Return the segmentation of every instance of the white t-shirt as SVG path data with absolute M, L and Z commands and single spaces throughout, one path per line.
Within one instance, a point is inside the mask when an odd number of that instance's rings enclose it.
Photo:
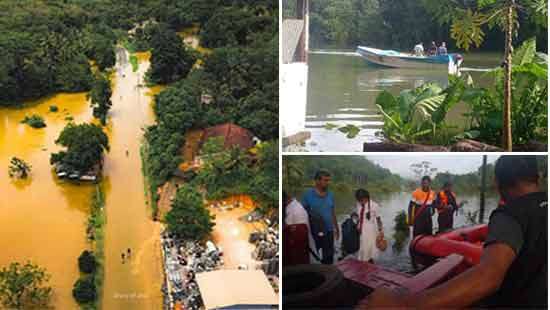
M 310 250 L 315 252 L 317 256 L 315 243 L 313 238 L 311 234 L 311 231 L 309 223 L 309 217 L 307 212 L 301 204 L 294 198 L 289 205 L 287 205 L 285 213 L 286 214 L 285 221 L 285 225 L 291 225 L 306 224 L 308 229 L 308 234 L 309 246 Z M 310 262 L 315 263 L 316 261 L 312 255 L 310 255 Z
M 416 45 L 415 45 L 414 49 L 415 55 L 420 56 L 422 56 L 424 53 L 424 49 L 422 44 L 418 44 Z

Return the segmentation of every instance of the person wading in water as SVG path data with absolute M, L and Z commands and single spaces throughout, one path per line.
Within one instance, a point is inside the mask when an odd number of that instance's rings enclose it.
M 431 179 L 428 175 L 421 178 L 421 187 L 415 190 L 412 194 L 412 198 L 409 204 L 407 221 L 409 226 L 413 226 L 413 237 L 423 234 L 428 235 L 432 235 L 432 218 L 433 206 L 435 199 L 435 193 L 430 189 Z
M 464 205 L 464 202 L 457 204 L 456 199 L 456 194 L 452 190 L 452 183 L 449 181 L 444 183 L 444 185 L 440 192 L 437 195 L 435 203 L 438 215 L 438 233 L 453 229 L 454 214 L 458 209 Z
M 359 308 L 401 308 L 426 309 L 463 308 L 471 306 L 502 308 L 535 308 L 546 309 L 548 304 L 548 219 L 547 206 L 548 194 L 539 190 L 539 178 L 537 160 L 536 156 L 524 156 L 515 155 L 500 157 L 495 164 L 495 182 L 504 204 L 498 207 L 491 213 L 488 226 L 489 230 L 480 262 L 461 274 L 436 287 L 413 294 L 403 294 L 384 289 L 377 289 L 365 300 L 360 303 Z

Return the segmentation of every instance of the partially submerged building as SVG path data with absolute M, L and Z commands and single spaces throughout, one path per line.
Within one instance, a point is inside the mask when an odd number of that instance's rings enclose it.
M 308 139 L 310 135 L 305 129 L 307 95 L 308 79 L 308 72 L 309 8 L 309 4 L 308 0 L 283 0 L 283 7 L 282 40 L 281 67 L 281 88 L 280 98 L 281 110 L 280 121 L 282 125 L 283 147 L 288 145 L 300 143 Z

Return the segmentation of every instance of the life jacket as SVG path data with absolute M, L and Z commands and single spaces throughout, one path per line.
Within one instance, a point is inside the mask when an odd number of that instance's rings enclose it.
M 456 197 L 455 193 L 451 192 L 450 193 L 452 197 L 449 197 L 449 195 L 447 195 L 446 191 L 443 190 L 438 193 L 439 202 L 439 206 L 438 204 L 437 209 L 438 213 L 442 213 L 442 212 L 446 211 L 446 207 L 453 202 L 456 206 Z
M 432 205 L 435 199 L 435 193 L 430 189 L 429 192 L 425 192 L 420 188 L 414 191 L 412 195 L 412 199 L 408 209 L 407 219 L 407 223 L 409 226 L 413 226 L 416 218 L 426 211 L 430 205 Z
M 342 247 L 347 254 L 352 254 L 358 251 L 360 246 L 360 233 L 356 225 L 350 217 L 343 222 L 341 226 L 342 236 Z

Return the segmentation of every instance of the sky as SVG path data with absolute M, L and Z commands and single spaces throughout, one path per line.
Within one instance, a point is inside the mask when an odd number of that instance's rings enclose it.
M 388 169 L 392 172 L 406 178 L 413 178 L 415 176 L 410 167 L 411 164 L 418 163 L 424 161 L 428 161 L 432 163 L 432 167 L 437 168 L 439 172 L 449 172 L 455 174 L 464 174 L 475 171 L 482 165 L 482 155 L 429 155 L 414 153 L 406 153 L 408 154 L 392 155 L 368 155 L 366 158 L 383 167 Z M 497 155 L 488 155 L 488 163 L 492 163 L 496 161 L 498 157 Z

